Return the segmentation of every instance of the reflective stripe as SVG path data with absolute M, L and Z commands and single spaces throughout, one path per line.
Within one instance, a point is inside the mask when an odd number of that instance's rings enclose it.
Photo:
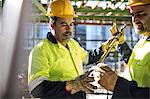
M 87 56 L 85 58 L 83 62 L 84 64 L 88 64 L 89 62 L 89 53 L 87 53 Z
M 27 86 L 29 86 L 29 90 L 30 92 L 42 82 L 45 80 L 49 80 L 48 79 L 47 77 L 40 77 L 36 79 L 28 83 L 30 84 Z

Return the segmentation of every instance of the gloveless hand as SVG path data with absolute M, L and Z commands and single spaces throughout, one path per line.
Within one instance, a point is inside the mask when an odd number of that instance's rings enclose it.
M 100 70 L 100 80 L 98 82 L 101 86 L 108 90 L 113 91 L 116 84 L 116 82 L 118 78 L 118 77 L 115 72 L 110 69 L 106 64 L 101 63 L 99 64 Z

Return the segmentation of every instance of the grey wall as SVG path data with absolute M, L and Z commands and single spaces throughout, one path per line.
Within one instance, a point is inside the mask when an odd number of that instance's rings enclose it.
M 30 5 L 32 0 L 5 0 L 4 6 L 3 6 L 1 15 L 2 19 L 1 22 L 2 27 L 2 31 L 0 33 L 0 96 L 3 98 L 10 98 L 17 97 L 15 94 L 17 90 L 16 87 L 16 76 L 18 75 L 15 75 L 17 71 L 19 65 L 22 64 L 22 57 L 23 57 L 21 53 L 23 53 L 23 46 L 22 46 L 24 42 L 23 40 L 24 34 L 26 30 L 27 23 L 28 17 L 29 16 L 28 11 L 30 11 Z

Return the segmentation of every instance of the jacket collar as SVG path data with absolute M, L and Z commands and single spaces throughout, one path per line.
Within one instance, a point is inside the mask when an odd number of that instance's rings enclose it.
M 57 44 L 59 48 L 64 48 L 64 46 L 57 41 L 54 37 L 51 32 L 48 32 L 47 37 L 48 40 L 54 44 Z
M 48 32 L 47 35 L 47 39 L 51 42 L 55 44 L 57 44 L 58 43 L 56 39 L 54 37 L 51 32 Z

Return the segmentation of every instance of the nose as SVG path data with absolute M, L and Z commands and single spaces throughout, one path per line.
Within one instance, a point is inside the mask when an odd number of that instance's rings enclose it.
M 68 25 L 66 25 L 65 29 L 68 30 L 70 30 L 72 28 Z
M 135 22 L 139 19 L 137 17 L 133 16 L 132 19 L 133 22 Z
M 132 16 L 133 23 L 134 22 L 135 22 L 139 20 L 139 16 L 137 15 L 136 15 Z

